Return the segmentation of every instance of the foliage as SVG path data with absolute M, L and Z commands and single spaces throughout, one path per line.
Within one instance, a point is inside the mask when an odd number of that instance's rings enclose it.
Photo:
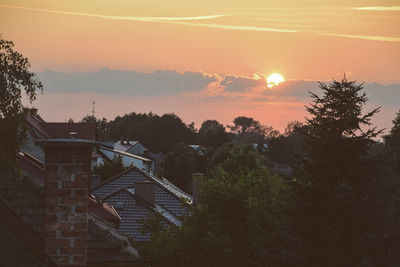
M 151 112 L 147 114 L 143 113 L 131 113 L 121 117 L 119 116 L 112 121 L 110 121 L 110 138 L 114 140 L 119 140 L 122 135 L 125 139 L 138 140 L 144 145 L 154 152 L 159 152 L 168 153 L 178 144 L 182 142 L 186 144 L 190 144 L 190 142 L 193 138 L 195 134 L 195 130 L 193 125 L 187 125 L 176 115 L 174 113 L 161 115 L 163 116 L 156 115 Z
M 304 156 L 303 142 L 302 135 L 302 131 L 306 130 L 306 126 L 303 126 L 299 121 L 288 122 L 284 135 L 281 135 L 271 138 L 268 144 L 268 149 L 267 154 L 270 159 L 275 162 L 289 164 L 291 165 L 294 164 L 296 158 Z
M 15 51 L 13 42 L 0 39 L 0 148 L 0 172 L 2 177 L 12 177 L 18 174 L 17 154 L 26 137 L 25 133 L 23 109 L 21 99 L 23 91 L 30 102 L 36 100 L 36 91 L 43 91 L 43 86 L 36 78 L 35 74 L 29 71 L 30 65 L 28 59 L 23 57 L 23 55 Z
M 297 230 L 303 243 L 303 254 L 305 258 L 305 266 L 338 266 L 377 265 L 379 261 L 375 253 L 379 250 L 379 235 L 376 230 L 379 223 L 379 207 L 382 203 L 379 195 L 378 166 L 376 161 L 368 157 L 368 148 L 374 143 L 373 139 L 381 132 L 374 128 L 362 130 L 369 126 L 372 116 L 378 112 L 379 108 L 375 109 L 363 115 L 362 110 L 367 101 L 366 94 L 361 92 L 363 88 L 362 84 L 358 84 L 345 78 L 341 81 L 334 81 L 329 84 L 319 83 L 323 94 L 321 97 L 314 93 L 310 93 L 313 101 L 307 109 L 311 116 L 307 121 L 307 128 L 304 134 L 304 147 L 306 155 L 297 167 L 296 175 L 294 206 L 294 217 L 297 224 Z
M 181 189 L 189 193 L 193 192 L 192 191 L 192 174 L 198 172 L 204 172 L 206 165 L 206 155 L 204 150 L 198 151 L 194 149 L 183 143 L 181 143 L 176 146 L 174 150 L 166 155 L 165 160 L 163 166 L 163 171 L 162 175 L 165 177 Z
M 98 119 L 92 115 L 87 115 L 80 121 L 83 122 L 88 123 L 92 123 L 96 124 L 96 136 L 98 141 L 105 141 L 109 140 L 110 132 L 110 125 L 107 120 L 106 118 Z
M 210 147 L 216 148 L 220 146 L 229 140 L 229 136 L 227 132 L 226 134 L 225 127 L 216 120 L 207 120 L 202 123 L 201 128 L 200 128 L 198 133 L 200 144 L 201 145 L 207 148 Z
M 399 110 L 396 115 L 397 115 L 395 119 L 393 121 L 393 126 L 390 131 L 388 135 L 384 136 L 384 140 L 392 155 L 391 155 L 393 163 L 393 165 L 395 169 L 400 171 L 400 110 Z
M 229 127 L 237 136 L 240 142 L 247 143 L 256 144 L 260 152 L 263 151 L 264 144 L 266 144 L 268 140 L 279 135 L 278 131 L 273 129 L 272 127 L 268 126 L 261 125 L 259 121 L 255 120 L 252 118 L 243 116 L 239 116 L 234 119 L 234 125 Z
M 152 238 L 142 249 L 141 253 L 149 262 L 150 266 L 258 266 L 290 266 L 295 260 L 294 246 L 296 242 L 291 239 L 284 213 L 284 208 L 286 204 L 286 192 L 287 188 L 282 178 L 271 173 L 269 169 L 264 165 L 264 159 L 253 147 L 249 146 L 237 146 L 230 151 L 228 157 L 221 161 L 201 185 L 200 196 L 201 204 L 193 208 L 191 216 L 187 217 L 181 227 L 172 226 L 166 230 L 161 227 L 154 227 L 154 220 L 150 223 L 152 230 Z
M 107 160 L 104 160 L 103 164 L 99 164 L 101 165 L 95 167 L 93 171 L 93 174 L 98 175 L 100 175 L 101 180 L 103 181 L 116 175 L 126 170 L 128 168 L 124 166 L 121 156 L 114 156 L 114 157 L 111 161 Z

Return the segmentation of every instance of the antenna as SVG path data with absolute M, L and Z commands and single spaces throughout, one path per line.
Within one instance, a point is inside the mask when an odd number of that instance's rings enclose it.
M 95 102 L 93 101 L 92 115 L 94 118 L 95 116 Z

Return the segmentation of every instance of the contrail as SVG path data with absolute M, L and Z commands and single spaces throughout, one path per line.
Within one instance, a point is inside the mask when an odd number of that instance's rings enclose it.
M 182 17 L 148 17 L 126 16 L 122 16 L 104 15 L 91 13 L 77 12 L 57 10 L 53 10 L 34 8 L 18 6 L 6 5 L 0 5 L 0 7 L 8 8 L 25 10 L 41 12 L 59 14 L 81 16 L 91 17 L 104 19 L 115 20 L 137 21 L 148 22 L 174 21 L 181 21 L 204 20 L 214 19 L 222 17 L 226 15 L 212 15 L 204 16 Z
M 268 32 L 297 33 L 301 33 L 319 35 L 336 37 L 358 39 L 374 41 L 400 42 L 400 37 L 376 36 L 333 33 L 315 32 L 302 31 L 291 29 L 274 28 L 266 27 L 252 26 L 230 25 L 206 23 L 192 23 L 187 21 L 193 21 L 217 19 L 228 15 L 213 15 L 203 16 L 181 17 L 148 17 L 126 16 L 119 16 L 105 15 L 90 13 L 75 12 L 58 10 L 51 10 L 34 8 L 8 5 L 0 5 L 0 7 L 33 11 L 57 14 L 71 15 L 91 17 L 104 19 L 146 22 L 156 22 L 190 26 L 212 28 L 218 29 L 233 30 L 245 31 Z M 352 9 L 367 10 L 400 10 L 400 6 L 386 7 L 379 7 L 362 7 L 354 8 Z
M 355 39 L 369 40 L 376 41 L 399 42 L 400 42 L 400 37 L 396 37 L 378 36 L 358 35 L 345 34 L 333 33 L 316 33 L 314 34 L 320 35 L 336 37 L 350 38 Z
M 364 7 L 358 7 L 352 8 L 350 9 L 361 10 L 378 11 L 400 11 L 400 6 L 368 6 Z

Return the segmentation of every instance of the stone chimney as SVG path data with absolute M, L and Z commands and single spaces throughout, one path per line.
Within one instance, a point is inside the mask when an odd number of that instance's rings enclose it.
M 97 143 L 93 141 L 78 139 L 53 139 L 37 140 L 37 144 L 41 146 L 45 152 L 45 167 L 46 171 L 45 182 L 45 208 L 44 233 L 45 253 L 60 266 L 86 266 L 87 259 L 88 211 L 88 192 L 89 186 L 90 164 L 92 149 Z
M 193 173 L 192 178 L 193 176 L 192 187 L 192 193 L 193 205 L 196 205 L 200 203 L 200 186 L 204 179 L 204 174 L 202 173 Z
M 156 187 L 157 186 L 153 183 L 149 181 L 144 181 L 146 182 L 135 183 L 135 194 L 139 197 L 144 200 L 149 204 L 153 206 L 155 205 Z

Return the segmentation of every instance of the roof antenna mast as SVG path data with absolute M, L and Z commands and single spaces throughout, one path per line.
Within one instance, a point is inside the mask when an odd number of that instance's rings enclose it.
M 95 103 L 94 100 L 92 104 L 93 104 L 92 111 L 92 115 L 94 119 L 95 115 Z

